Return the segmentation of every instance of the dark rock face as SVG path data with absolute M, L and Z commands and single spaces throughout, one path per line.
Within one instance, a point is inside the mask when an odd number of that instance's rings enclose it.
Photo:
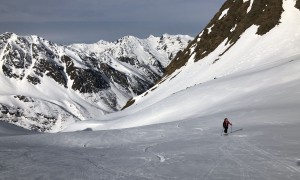
M 21 95 L 17 95 L 13 97 L 20 100 L 20 101 L 27 102 L 34 102 L 34 100 L 32 98 Z
M 28 82 L 32 83 L 34 85 L 41 84 L 41 82 L 39 78 L 38 77 L 34 77 L 29 75 L 27 77 Z
M 248 8 L 250 5 L 250 1 L 245 2 L 245 3 L 241 0 L 240 1 L 234 0 L 227 0 L 224 4 L 219 11 L 210 22 L 202 32 L 191 42 L 185 50 L 178 53 L 174 59 L 166 69 L 166 74 L 169 75 L 173 73 L 177 69 L 185 65 L 189 58 L 190 58 L 191 54 L 195 52 L 195 60 L 197 61 L 202 59 L 212 52 L 228 37 L 227 43 L 230 43 L 231 45 L 224 53 L 233 45 L 237 42 L 243 32 L 251 26 L 255 25 L 259 26 L 257 32 L 258 35 L 263 35 L 267 33 L 277 25 L 280 23 L 280 18 L 283 11 L 282 5 L 284 1 L 280 0 L 254 0 L 251 10 L 247 12 Z M 227 11 L 227 14 L 221 17 L 223 12 Z M 190 51 L 194 48 L 194 52 Z
M 67 88 L 67 80 L 65 77 L 64 71 L 64 67 L 53 61 L 49 61 L 44 59 L 40 59 L 40 60 L 36 62 L 33 68 L 34 68 L 34 71 L 37 76 L 43 77 L 44 73 L 47 77 L 48 76 L 58 83 L 58 84 L 62 85 Z M 32 78 L 28 78 L 32 81 L 30 82 L 35 82 Z
M 77 90 L 81 93 L 96 93 L 100 91 L 109 87 L 109 82 L 105 81 L 102 73 L 96 70 L 92 69 L 87 69 L 79 68 L 75 67 L 73 62 L 71 58 L 67 56 L 62 56 L 61 60 L 66 63 L 66 72 L 67 74 L 73 82 L 72 89 Z
M 297 0 L 295 7 L 299 9 L 300 11 L 300 0 Z
M 11 78 L 20 79 L 21 81 L 24 77 L 24 69 L 22 68 L 28 68 L 29 64 L 30 66 L 31 61 L 30 57 L 22 51 L 9 44 L 8 44 L 5 50 L 9 52 L 3 56 L 4 63 L 3 64 L 2 69 L 5 75 Z M 19 71 L 14 71 L 17 69 Z
M 126 57 L 122 56 L 117 58 L 119 59 L 118 60 L 122 62 L 128 63 L 132 65 L 138 65 L 139 64 L 138 61 L 137 62 L 135 58 Z
M 109 86 L 109 85 L 103 78 L 101 73 L 100 72 L 89 69 L 76 69 L 74 73 L 78 76 L 73 76 L 74 78 L 74 82 L 72 86 L 72 89 L 77 90 L 82 93 L 96 93 L 103 89 L 108 88 Z
M 130 99 L 122 109 L 123 110 L 129 107 L 135 103 L 135 100 L 134 99 Z
M 4 53 L 5 54 L 2 59 L 3 63 L 2 68 L 3 72 L 7 77 L 16 79 L 21 80 L 24 78 L 26 72 L 33 71 L 25 78 L 34 85 L 40 84 L 41 82 L 39 77 L 44 77 L 44 75 L 48 76 L 58 83 L 66 87 L 66 80 L 64 74 L 64 67 L 54 60 L 58 57 L 54 43 L 49 43 L 47 48 L 42 42 L 46 40 L 39 38 L 39 42 L 35 44 L 31 42 L 27 39 L 23 37 L 18 37 L 11 33 L 6 33 L 0 38 L 2 42 L 2 46 L 6 46 Z M 9 38 L 14 40 L 7 41 Z

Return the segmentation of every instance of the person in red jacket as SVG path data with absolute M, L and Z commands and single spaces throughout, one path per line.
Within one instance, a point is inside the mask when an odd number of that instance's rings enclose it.
M 224 133 L 228 134 L 227 133 L 227 131 L 230 124 L 232 127 L 232 123 L 227 119 L 229 118 L 225 118 L 223 123 Z

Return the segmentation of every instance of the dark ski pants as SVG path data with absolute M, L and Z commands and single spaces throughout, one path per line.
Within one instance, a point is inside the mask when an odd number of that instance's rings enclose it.
M 228 127 L 224 127 L 224 133 L 227 133 Z

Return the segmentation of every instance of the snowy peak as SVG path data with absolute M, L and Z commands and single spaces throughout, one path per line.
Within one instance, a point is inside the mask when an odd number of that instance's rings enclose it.
M 42 38 L 36 36 L 32 36 L 20 37 L 13 33 L 5 33 L 0 36 L 0 49 L 1 55 L 0 59 L 1 65 L 1 75 L 3 72 L 3 76 L 0 78 L 6 77 L 17 80 L 22 82 L 27 80 L 33 84 L 39 84 L 41 79 L 44 75 L 51 76 L 53 75 L 49 70 L 46 74 L 46 69 L 50 70 L 50 68 L 60 68 L 56 66 L 59 61 L 59 58 L 57 54 L 59 54 L 59 49 L 57 45 Z M 53 79 L 59 81 L 57 78 L 53 76 Z
M 191 40 L 191 37 L 186 35 L 177 35 L 173 36 L 168 34 L 164 34 L 164 35 L 158 38 L 158 37 L 151 36 L 146 40 L 151 44 L 152 44 L 156 45 L 156 49 L 160 52 L 162 53 L 166 52 L 168 56 L 168 59 L 172 60 L 176 55 L 178 53 L 178 49 L 182 51 Z M 164 67 L 168 67 L 166 66 L 169 65 L 170 61 L 166 62 L 161 62 Z
M 167 74 L 170 75 L 177 69 L 185 65 L 191 56 L 194 55 L 195 61 L 202 59 L 212 53 L 222 42 L 231 45 L 219 55 L 221 55 L 225 53 L 238 41 L 243 33 L 252 26 L 258 26 L 256 33 L 258 35 L 263 36 L 269 32 L 275 27 L 281 23 L 280 19 L 283 12 L 283 0 L 242 0 L 244 1 L 236 0 L 227 0 L 219 11 L 205 28 L 189 45 L 183 52 L 179 53 L 171 64 L 167 68 Z M 299 0 L 296 1 L 292 0 L 287 0 L 297 4 L 293 5 L 299 9 Z
M 146 39 L 140 39 L 136 37 L 132 36 L 126 36 L 112 42 L 103 41 L 101 40 L 94 44 L 76 44 L 70 45 L 70 47 L 92 55 L 98 56 L 102 56 L 104 54 L 108 54 L 114 57 L 119 58 L 126 57 L 124 56 L 131 57 L 139 57 L 140 62 L 148 63 L 147 59 L 152 58 L 159 60 L 163 67 L 166 67 L 177 53 L 179 49 L 180 50 L 184 49 L 187 45 L 192 39 L 192 37 L 185 35 L 172 35 L 164 34 L 163 36 L 159 37 L 150 36 Z M 156 58 L 159 56 L 164 56 L 160 58 Z

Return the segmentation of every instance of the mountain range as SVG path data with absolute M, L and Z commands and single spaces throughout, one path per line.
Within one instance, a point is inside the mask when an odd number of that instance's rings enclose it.
M 154 85 L 163 75 L 166 67 L 179 50 L 182 50 L 192 38 L 188 36 L 180 35 L 173 36 L 166 34 L 160 37 L 151 36 L 146 39 L 141 39 L 131 36 L 127 36 L 112 42 L 100 41 L 93 44 L 74 44 L 66 46 L 56 44 L 37 36 L 19 36 L 13 33 L 5 33 L 0 36 L 0 79 L 2 86 L 0 90 L 0 116 L 2 120 L 15 124 L 28 129 L 45 132 L 56 132 L 64 128 L 69 124 L 78 121 L 98 118 L 108 113 L 114 112 L 121 109 L 129 99 L 144 92 Z

